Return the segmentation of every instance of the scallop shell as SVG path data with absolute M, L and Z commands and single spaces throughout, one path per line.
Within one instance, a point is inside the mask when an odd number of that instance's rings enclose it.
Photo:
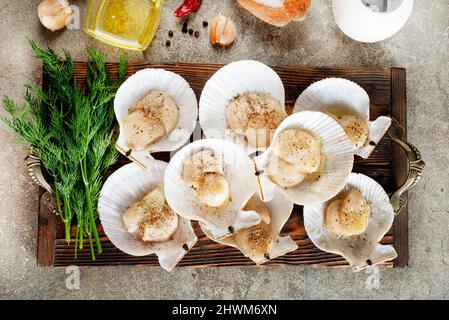
M 406 23 L 411 15 L 413 8 L 414 0 L 403 0 L 401 4 L 395 10 L 388 12 L 377 12 L 366 6 L 362 1 L 346 0 L 332 0 L 332 9 L 335 21 L 341 30 L 348 36 L 357 41 L 371 43 L 384 40 L 392 36 L 400 30 Z
M 357 115 L 368 122 L 369 132 L 369 137 L 365 145 L 354 152 L 363 158 L 368 158 L 391 124 L 391 118 L 383 116 L 379 117 L 374 121 L 370 121 L 370 100 L 366 91 L 357 84 L 351 81 L 340 78 L 328 78 L 314 83 L 304 90 L 297 100 L 294 107 L 293 113 L 306 110 L 323 112 L 336 111 L 340 113 L 345 113 Z
M 269 254 L 269 259 L 257 260 L 252 260 L 257 264 L 261 264 L 286 254 L 287 253 L 296 250 L 298 246 L 295 241 L 292 240 L 290 236 L 280 236 L 280 233 L 283 227 L 289 218 L 293 209 L 293 204 L 282 192 L 276 191 L 272 200 L 265 202 L 265 204 L 270 214 L 271 219 L 269 224 L 275 234 L 277 234 L 276 242 Z M 210 232 L 204 224 L 200 223 L 201 228 L 206 235 L 214 241 L 226 245 L 239 249 L 244 255 L 248 257 L 242 249 L 237 244 L 233 235 L 227 237 L 222 239 L 214 239 Z M 254 199 L 261 200 L 260 195 L 256 194 L 253 197 Z
M 120 135 L 116 145 L 118 150 L 140 166 L 146 169 L 150 167 L 154 159 L 151 154 L 154 152 L 173 151 L 178 149 L 184 145 L 189 139 L 196 125 L 198 113 L 198 106 L 196 96 L 186 80 L 179 75 L 162 69 L 145 69 L 137 72 L 126 80 L 118 90 L 114 102 L 114 108 L 116 117 L 120 127 Z M 134 151 L 127 145 L 123 127 L 125 118 L 127 117 L 129 108 L 134 105 L 152 91 L 162 92 L 173 98 L 179 108 L 179 118 L 176 127 L 165 137 L 148 146 L 145 150 L 139 151 Z
M 391 227 L 394 219 L 394 210 L 390 203 L 388 195 L 378 183 L 372 179 L 362 174 L 352 173 L 349 177 L 347 183 L 341 193 L 342 193 L 353 187 L 360 191 L 371 207 L 371 213 L 367 227 L 365 231 L 362 235 L 349 237 L 339 237 L 328 230 L 324 224 L 324 216 L 327 206 L 332 200 L 320 204 L 308 205 L 304 206 L 304 224 L 308 235 L 314 244 L 319 248 L 324 251 L 341 255 L 347 260 L 354 271 L 359 271 L 371 265 L 379 264 L 396 258 L 397 254 L 394 248 L 390 245 L 382 245 L 379 243 Z
M 202 92 L 199 104 L 199 121 L 204 133 L 207 138 L 224 139 L 231 141 L 242 147 L 250 154 L 265 149 L 261 147 L 257 148 L 249 145 L 243 137 L 235 135 L 228 127 L 226 114 L 227 106 L 232 99 L 239 95 L 249 92 L 257 92 L 268 93 L 284 105 L 285 103 L 285 92 L 283 84 L 280 78 L 275 71 L 261 62 L 250 60 L 242 60 L 228 64 L 216 72 L 207 82 Z
M 317 203 L 325 201 L 333 197 L 342 189 L 346 182 L 348 176 L 352 171 L 354 159 L 353 154 L 353 147 L 342 128 L 333 118 L 321 112 L 303 111 L 292 115 L 286 118 L 279 126 L 274 135 L 274 139 L 272 145 L 262 154 L 255 159 L 257 169 L 261 172 L 260 179 L 261 188 L 264 199 L 271 200 L 275 189 L 279 189 L 294 203 L 301 205 Z M 282 188 L 273 182 L 263 173 L 266 167 L 276 139 L 280 132 L 293 128 L 298 128 L 306 130 L 322 141 L 322 156 L 324 156 L 324 167 L 320 173 L 320 177 L 315 180 L 305 180 L 295 187 L 287 188 Z
M 99 216 L 105 232 L 108 237 L 115 246 L 125 253 L 135 256 L 143 256 L 155 253 L 158 257 L 161 267 L 170 272 L 196 242 L 197 238 L 189 220 L 181 217 L 179 219 L 178 228 L 174 234 L 173 239 L 163 243 L 151 244 L 147 244 L 138 240 L 131 234 L 125 228 L 122 221 L 122 215 L 129 206 L 147 192 L 157 187 L 163 188 L 163 181 L 164 175 L 167 165 L 165 162 L 155 160 L 152 164 L 151 170 L 145 171 L 134 163 L 128 164 L 115 171 L 106 181 L 101 191 L 98 206 Z
M 178 214 L 188 219 L 200 221 L 207 226 L 214 238 L 220 239 L 229 235 L 243 228 L 258 224 L 261 220 L 259 215 L 253 211 L 241 211 L 246 203 L 256 191 L 258 185 L 254 165 L 252 161 L 240 147 L 228 141 L 217 139 L 204 139 L 196 141 L 180 150 L 171 160 L 166 171 L 164 180 L 166 197 L 168 203 Z M 205 149 L 209 149 L 213 151 L 217 157 L 223 159 L 224 174 L 229 184 L 231 200 L 229 204 L 224 208 L 210 208 L 200 203 L 188 184 L 183 181 L 182 176 L 185 160 L 191 155 Z

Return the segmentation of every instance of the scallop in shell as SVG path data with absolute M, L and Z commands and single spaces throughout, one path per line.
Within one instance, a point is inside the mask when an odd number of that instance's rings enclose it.
M 275 71 L 262 63 L 250 60 L 243 60 L 230 63 L 219 70 L 208 80 L 202 92 L 199 105 L 199 118 L 200 124 L 206 137 L 230 140 L 243 147 L 249 155 L 258 150 L 265 150 L 269 143 L 272 134 L 281 121 L 287 116 L 285 109 L 285 91 L 282 81 Z
M 261 264 L 295 250 L 298 248 L 296 242 L 292 240 L 290 236 L 280 236 L 280 232 L 290 216 L 293 208 L 293 204 L 283 193 L 276 191 L 273 199 L 267 202 L 263 202 L 256 194 L 249 200 L 244 209 L 257 211 L 263 220 L 258 224 L 241 230 L 234 234 L 222 239 L 214 239 L 209 230 L 201 222 L 200 224 L 203 231 L 209 238 L 219 243 L 237 248 L 247 257 L 254 261 L 257 264 Z
M 192 228 L 190 220 L 178 216 L 174 223 L 178 225 L 168 240 L 159 242 L 145 242 L 140 240 L 126 228 L 123 219 L 125 212 L 137 201 L 143 196 L 156 188 L 163 191 L 163 181 L 164 175 L 167 165 L 165 162 L 154 160 L 151 167 L 147 172 L 134 163 L 128 164 L 115 171 L 106 181 L 101 191 L 98 206 L 98 211 L 102 225 L 106 234 L 113 244 L 122 251 L 133 256 L 143 256 L 155 253 L 158 257 L 161 267 L 169 271 L 173 269 L 176 265 L 196 242 L 197 238 Z M 169 221 L 168 229 L 172 229 L 173 221 Z M 163 195 L 161 201 L 165 201 Z
M 391 118 L 383 116 L 378 117 L 375 121 L 370 121 L 370 100 L 366 91 L 357 84 L 349 80 L 338 78 L 328 78 L 314 83 L 304 90 L 298 98 L 294 107 L 293 112 L 306 111 L 317 111 L 326 113 L 334 117 L 342 126 L 353 144 L 355 149 L 355 153 L 363 158 L 368 158 L 388 129 L 391 124 Z
M 274 135 L 273 142 L 267 150 L 255 159 L 256 164 L 259 175 L 261 187 L 264 199 L 268 200 L 272 199 L 275 188 L 281 190 L 292 202 L 301 205 L 323 202 L 335 196 L 343 187 L 353 167 L 353 147 L 341 126 L 331 117 L 321 112 L 303 111 L 290 116 L 281 123 Z M 314 142 L 306 149 L 300 144 L 302 140 Z M 280 152 L 285 152 L 286 156 L 278 156 Z M 298 163 L 294 164 L 294 159 L 290 158 L 298 158 Z M 273 169 L 273 159 L 277 160 Z M 295 139 L 300 139 L 298 143 L 294 142 Z M 292 147 L 296 144 L 297 148 Z
M 196 125 L 198 110 L 196 96 L 186 80 L 177 74 L 161 69 L 145 69 L 137 72 L 126 80 L 118 90 L 114 102 L 114 111 L 120 127 L 120 134 L 116 146 L 120 152 L 145 169 L 149 168 L 154 160 L 150 153 L 156 152 L 173 151 L 183 146 L 189 139 Z M 150 103 L 155 99 L 151 94 L 157 94 L 165 99 L 167 106 L 162 108 L 157 106 L 153 106 L 162 118 L 150 117 L 138 108 L 139 104 Z M 137 149 L 126 134 L 130 129 L 136 138 L 133 142 L 141 142 L 146 139 L 153 142 Z
M 396 258 L 397 254 L 394 248 L 390 245 L 383 245 L 379 243 L 391 227 L 394 219 L 394 210 L 390 203 L 388 195 L 378 183 L 372 179 L 362 174 L 351 173 L 345 186 L 338 195 L 326 202 L 322 203 L 304 206 L 304 224 L 309 237 L 316 246 L 322 250 L 341 255 L 347 260 L 354 271 L 359 271 L 371 265 L 379 264 Z M 351 188 L 358 190 L 366 201 L 370 208 L 370 213 L 367 224 L 362 232 L 358 235 L 346 236 L 337 235 L 326 223 L 326 215 L 330 205 L 337 202 L 333 200 L 343 198 Z
M 217 139 L 205 139 L 196 141 L 177 152 L 171 160 L 165 174 L 165 192 L 168 204 L 180 215 L 188 219 L 201 221 L 209 229 L 214 238 L 219 239 L 229 235 L 239 230 L 260 223 L 260 215 L 253 211 L 243 211 L 243 207 L 255 192 L 258 186 L 253 162 L 241 148 L 229 141 Z M 209 155 L 215 160 L 208 163 Z M 202 153 L 201 157 L 197 156 Z

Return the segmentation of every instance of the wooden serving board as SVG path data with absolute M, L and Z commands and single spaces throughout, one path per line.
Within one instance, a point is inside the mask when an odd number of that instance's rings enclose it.
M 372 120 L 382 115 L 388 115 L 393 117 L 406 129 L 406 70 L 399 68 L 321 68 L 288 66 L 274 68 L 283 80 L 286 92 L 286 102 L 290 111 L 296 99 L 303 90 L 313 82 L 329 77 L 343 77 L 358 83 L 368 92 L 371 100 L 371 114 Z M 91 260 L 88 242 L 83 246 L 87 249 L 78 250 L 78 258 L 74 260 L 74 247 L 65 243 L 63 226 L 59 218 L 51 212 L 39 201 L 39 216 L 37 262 L 39 266 L 66 266 L 70 265 L 89 266 L 132 265 L 159 266 L 157 256 L 133 257 L 118 250 L 103 233 L 103 228 L 99 226 L 102 245 L 104 253 L 97 256 L 96 262 Z M 405 180 L 407 173 L 407 157 L 400 147 L 383 138 L 369 159 L 356 158 L 354 171 L 368 175 L 380 183 L 388 193 L 395 191 Z M 293 212 L 283 230 L 283 234 L 292 236 L 299 246 L 297 250 L 269 262 L 263 265 L 310 265 L 322 267 L 343 267 L 349 265 L 342 257 L 324 252 L 316 248 L 306 234 L 303 223 L 302 207 L 296 205 Z M 179 267 L 254 266 L 254 263 L 244 256 L 236 249 L 212 242 L 201 231 L 198 224 L 194 222 L 194 228 L 200 240 L 180 262 Z M 193 64 L 179 63 L 166 65 L 131 64 L 128 71 L 129 75 L 148 67 L 161 68 L 178 73 L 190 83 L 198 98 L 205 83 L 222 65 L 214 64 Z M 385 263 L 386 267 L 405 267 L 408 263 L 408 242 L 407 207 L 395 219 L 393 227 L 382 240 L 382 244 L 393 244 L 399 256 L 392 262 Z M 75 78 L 80 84 L 85 83 L 86 63 L 77 62 Z M 167 154 L 157 154 L 156 158 L 167 160 Z M 110 64 L 109 68 L 115 73 L 118 64 Z M 121 165 L 128 161 L 122 158 Z M 46 84 L 44 79 L 44 89 Z

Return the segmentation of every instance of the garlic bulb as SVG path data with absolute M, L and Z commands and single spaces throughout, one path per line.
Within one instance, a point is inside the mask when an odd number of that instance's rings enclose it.
M 224 16 L 220 14 L 214 18 L 211 25 L 210 34 L 210 40 L 212 44 L 218 44 L 222 46 L 227 46 L 233 43 L 237 35 L 237 31 L 235 23 L 229 19 Z
M 39 3 L 38 9 L 38 15 L 42 24 L 51 31 L 55 31 L 64 28 L 69 21 L 73 13 L 71 9 L 67 0 L 44 0 Z

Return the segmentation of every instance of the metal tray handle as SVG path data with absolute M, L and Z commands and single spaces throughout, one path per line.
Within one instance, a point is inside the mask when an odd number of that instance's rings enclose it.
M 425 164 L 422 159 L 420 151 L 413 145 L 403 140 L 402 137 L 405 129 L 392 117 L 392 123 L 387 132 L 387 138 L 401 146 L 406 152 L 408 159 L 408 172 L 406 180 L 401 187 L 392 194 L 390 200 L 390 201 L 397 216 L 406 205 L 408 200 L 402 195 L 408 190 L 415 186 L 421 178 Z
M 54 203 L 54 191 L 50 184 L 46 181 L 44 176 L 39 158 L 29 154 L 26 159 L 28 171 L 33 181 L 42 187 L 46 190 L 41 199 L 42 203 L 52 212 L 57 214 L 56 207 Z

